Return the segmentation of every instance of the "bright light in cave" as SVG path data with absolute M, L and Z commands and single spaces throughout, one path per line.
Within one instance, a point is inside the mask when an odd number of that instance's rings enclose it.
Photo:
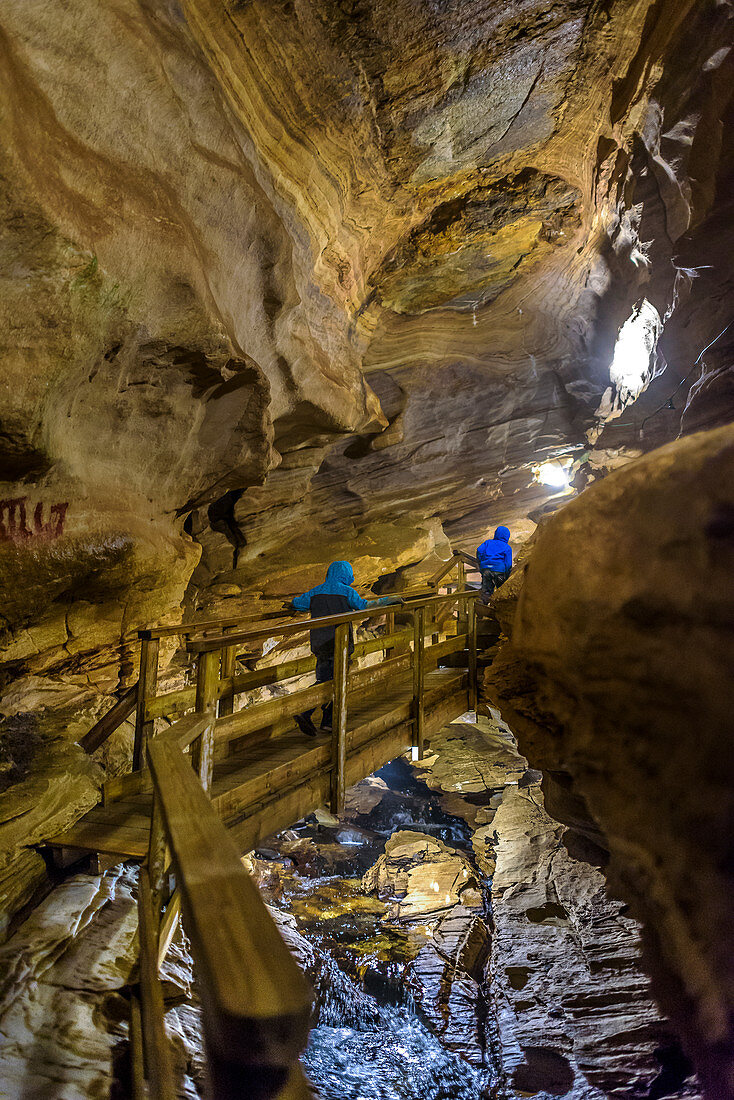
M 533 471 L 535 480 L 548 487 L 561 490 L 568 489 L 572 462 L 572 458 L 562 460 L 545 462 L 535 467 Z
M 617 389 L 626 391 L 630 396 L 635 397 L 646 387 L 651 375 L 651 363 L 655 348 L 662 329 L 662 323 L 657 309 L 646 299 L 642 299 L 635 307 L 632 313 L 619 332 L 610 369 L 610 379 Z

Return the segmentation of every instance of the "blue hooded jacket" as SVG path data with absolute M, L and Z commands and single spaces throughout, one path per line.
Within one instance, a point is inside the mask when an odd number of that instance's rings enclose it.
M 323 583 L 294 598 L 291 603 L 294 609 L 301 611 L 310 610 L 312 619 L 320 617 L 365 609 L 372 606 L 392 603 L 390 596 L 370 601 L 362 598 L 351 585 L 354 579 L 353 569 L 348 561 L 335 561 L 330 564 Z M 325 652 L 326 657 L 333 656 L 335 626 L 313 629 L 310 634 L 311 648 L 314 653 Z M 353 633 L 350 626 L 350 653 L 353 647 Z
M 495 531 L 493 539 L 488 539 L 477 548 L 476 554 L 481 571 L 488 570 L 500 573 L 509 572 L 512 566 L 512 550 L 509 545 L 510 531 L 506 526 L 500 526 Z

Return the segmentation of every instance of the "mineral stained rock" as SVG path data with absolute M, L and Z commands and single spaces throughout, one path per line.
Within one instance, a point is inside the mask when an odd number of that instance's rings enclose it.
M 689 263 L 697 269 L 726 207 L 732 20 L 729 0 L 630 0 L 602 7 L 588 0 L 440 3 L 382 0 L 359 5 L 320 0 L 121 0 L 113 6 L 78 0 L 59 6 L 7 0 L 1 16 L 4 267 L 5 386 L 0 401 L 0 571 L 7 664 L 13 676 L 73 677 L 92 702 L 132 676 L 137 626 L 180 615 L 182 603 L 256 616 L 270 600 L 313 582 L 325 561 L 349 548 L 364 582 L 447 550 L 447 538 L 474 541 L 493 520 L 520 520 L 547 496 L 530 475 L 537 459 L 585 446 L 584 429 L 624 403 L 609 374 L 617 330 L 644 293 L 661 316 L 690 289 L 696 338 L 717 323 L 724 296 L 698 295 L 696 278 L 680 275 L 674 244 L 697 230 Z M 665 359 L 678 363 L 675 340 Z
M 522 752 L 547 772 L 558 814 L 582 831 L 585 814 L 612 856 L 606 872 L 615 894 L 625 899 L 645 925 L 647 957 L 660 1001 L 676 1023 L 712 1097 L 731 1096 L 734 972 L 732 968 L 734 775 L 730 751 L 731 701 L 727 687 L 734 661 L 731 625 L 734 620 L 734 428 L 687 436 L 611 474 L 546 522 L 528 560 L 508 642 L 488 672 L 486 690 L 516 731 Z
M 462 854 L 448 847 L 440 840 L 419 832 L 401 830 L 390 835 L 383 854 L 364 876 L 362 884 L 364 891 L 393 899 L 389 915 L 391 920 L 434 920 L 459 903 L 476 906 L 480 904 L 476 890 L 476 883 L 470 863 Z
M 607 897 L 604 873 L 569 843 L 576 834 L 546 813 L 539 772 L 528 768 L 505 724 L 496 719 L 451 723 L 430 741 L 436 763 L 420 769 L 430 787 L 441 792 L 445 803 L 457 807 L 456 794 L 466 794 L 469 762 L 475 763 L 467 821 L 483 802 L 491 814 L 491 824 L 477 826 L 472 837 L 479 866 L 489 874 L 489 935 L 483 944 L 468 912 L 462 922 L 458 908 L 446 917 L 413 965 L 417 977 L 427 976 L 426 991 L 444 1011 L 435 1013 L 439 1029 L 465 1036 L 465 1050 L 471 1051 L 472 1001 L 466 989 L 482 989 L 483 998 L 472 1005 L 484 1004 L 486 1056 L 494 1061 L 501 1096 L 536 1094 L 591 1100 L 638 1095 L 697 1099 L 701 1092 L 669 1023 L 658 1010 L 641 959 L 641 928 L 622 902 Z
M 2 1036 L 2 1095 L 14 1100 L 31 1095 L 70 1100 L 109 1096 L 117 1054 L 127 1036 L 128 1005 L 120 993 L 130 980 L 136 957 L 137 915 L 131 874 L 118 871 L 102 876 L 76 876 L 57 888 L 0 950 L 0 1032 Z

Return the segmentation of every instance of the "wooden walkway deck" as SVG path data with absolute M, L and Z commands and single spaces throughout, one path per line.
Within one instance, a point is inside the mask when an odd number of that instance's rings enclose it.
M 212 805 L 233 836 L 240 852 L 251 850 L 272 833 L 286 827 L 329 801 L 332 763 L 332 735 L 328 733 L 309 738 L 294 726 L 274 738 L 252 735 L 245 746 L 215 762 L 210 793 Z M 346 785 L 352 785 L 411 748 L 413 737 L 412 707 L 413 683 L 409 672 L 380 687 L 379 694 L 350 705 L 347 723 Z M 91 810 L 68 830 L 47 839 L 53 848 L 97 853 L 121 858 L 144 859 L 148 852 L 151 822 L 152 792 L 129 793 Z M 467 709 L 467 670 L 447 668 L 426 673 L 424 695 L 426 735 L 430 735 Z
M 130 1077 L 135 1100 L 175 1100 L 177 1089 L 164 1022 L 165 1006 L 159 971 L 180 918 L 191 943 L 203 1016 L 209 1089 L 214 1100 L 252 1094 L 273 1100 L 306 1100 L 310 1093 L 298 1060 L 308 1036 L 312 999 L 306 983 L 241 860 L 241 854 L 323 805 L 342 813 L 347 788 L 407 751 L 422 757 L 427 738 L 449 721 L 476 707 L 478 677 L 476 592 L 465 589 L 465 567 L 476 568 L 475 560 L 460 551 L 439 569 L 427 596 L 414 590 L 359 612 L 257 626 L 231 618 L 141 629 L 139 675 L 80 742 L 91 754 L 135 711 L 133 771 L 105 781 L 102 802 L 69 829 L 46 840 L 64 867 L 87 852 L 110 864 L 126 858 L 141 860 L 138 885 L 139 983 L 130 991 Z M 302 677 L 316 668 L 314 655 L 274 659 L 276 653 L 301 648 L 314 624 L 334 627 L 334 680 L 298 689 Z M 184 640 L 194 683 L 159 695 L 159 645 L 176 635 Z M 294 715 L 333 701 L 333 731 L 309 738 L 295 726 Z M 352 648 L 349 633 L 364 620 L 372 621 L 371 633 Z M 260 701 L 260 688 L 285 688 Z M 457 571 L 456 589 L 446 578 Z

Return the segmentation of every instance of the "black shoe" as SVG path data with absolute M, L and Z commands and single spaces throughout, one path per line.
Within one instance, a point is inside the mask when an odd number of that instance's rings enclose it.
M 308 736 L 312 737 L 316 736 L 318 732 L 314 724 L 310 718 L 302 715 L 294 715 L 294 720 L 301 732 Z
M 325 723 L 322 721 L 320 728 L 321 732 L 326 733 L 333 733 L 333 728 L 331 723 Z

